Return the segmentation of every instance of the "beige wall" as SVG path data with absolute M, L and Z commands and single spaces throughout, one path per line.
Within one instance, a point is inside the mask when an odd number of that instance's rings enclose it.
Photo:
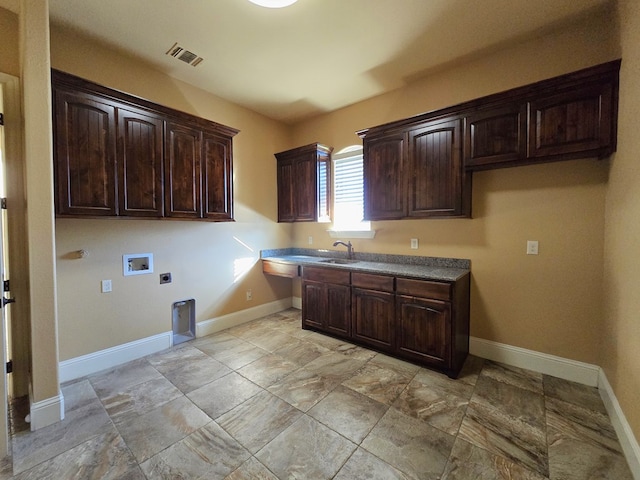
M 637 400 L 640 387 L 640 296 L 638 289 L 640 282 L 640 169 L 638 157 L 640 149 L 637 121 L 640 110 L 640 90 L 638 82 L 640 75 L 640 3 L 635 0 L 620 0 L 619 8 L 622 54 L 623 61 L 621 73 L 618 150 L 612 159 L 610 176 L 606 199 L 605 256 L 604 270 L 605 286 L 604 327 L 601 331 L 602 341 L 602 365 L 636 437 L 640 439 L 640 405 Z
M 162 74 L 146 66 L 56 28 L 52 28 L 51 50 L 53 67 L 126 92 L 242 130 L 234 139 L 235 223 L 218 223 L 183 221 L 61 219 L 56 220 L 60 359 L 64 360 L 171 330 L 171 303 L 195 297 L 198 322 L 290 296 L 290 281 L 265 277 L 257 260 L 261 249 L 289 246 L 291 226 L 276 223 L 276 174 L 274 153 L 290 146 L 290 128 Z M 154 253 L 154 274 L 122 277 L 122 254 L 148 252 Z M 107 294 L 99 293 L 101 279 L 112 279 L 114 292 Z M 160 272 L 172 272 L 172 284 L 159 285 Z M 75 259 L 73 253 L 80 249 L 90 251 L 86 259 Z M 247 302 L 245 296 L 247 288 L 252 290 L 254 300 Z M 250 268 L 245 275 L 240 274 L 246 264 Z
M 18 33 L 19 23 L 18 16 L 10 11 L 0 7 L 0 72 L 16 76 L 20 76 Z
M 608 163 L 586 159 L 575 161 L 475 173 L 473 180 L 473 220 L 414 220 L 371 223 L 377 234 L 374 240 L 352 240 L 358 251 L 470 258 L 472 263 L 471 334 L 478 337 L 572 359 L 598 364 L 603 299 L 602 294 L 604 208 Z M 319 141 L 339 149 L 359 142 L 356 130 L 450 105 L 614 59 L 619 56 L 613 12 L 601 12 L 561 31 L 432 75 L 396 91 L 308 121 L 295 127 L 295 144 Z M 301 247 L 308 246 L 308 236 L 313 236 L 316 248 L 330 248 L 333 241 L 326 233 L 327 225 L 296 224 L 293 231 L 294 244 Z M 540 256 L 526 256 L 526 240 L 539 240 Z M 416 251 L 409 248 L 410 238 L 420 238 L 420 248 Z

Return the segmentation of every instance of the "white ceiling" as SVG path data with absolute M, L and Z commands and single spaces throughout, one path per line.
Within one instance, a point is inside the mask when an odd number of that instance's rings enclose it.
M 603 7 L 610 0 L 303 0 L 285 9 L 267 9 L 242 0 L 49 0 L 51 21 L 75 30 L 148 63 L 172 76 L 275 119 L 291 122 L 336 109 L 397 88 L 432 71 L 543 33 Z M 164 54 L 176 42 L 205 59 L 195 68 Z M 0 0 L 10 8 L 18 0 Z

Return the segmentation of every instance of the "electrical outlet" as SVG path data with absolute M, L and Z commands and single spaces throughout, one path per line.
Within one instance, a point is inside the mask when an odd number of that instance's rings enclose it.
M 538 241 L 534 241 L 531 240 L 527 241 L 527 252 L 526 250 L 527 255 L 538 255 L 539 249 L 538 251 L 539 244 L 538 246 Z
M 418 249 L 418 247 L 419 243 L 417 238 L 413 238 L 411 239 L 410 248 L 413 249 Z
M 308 238 L 308 244 L 311 245 L 313 244 L 313 238 L 314 237 L 310 236 Z
M 252 299 L 252 290 L 250 289 L 249 288 L 246 292 L 246 299 L 247 301 L 251 301 Z
M 107 293 L 112 292 L 112 282 L 109 278 L 108 280 L 102 280 L 101 283 L 101 292 L 103 293 Z

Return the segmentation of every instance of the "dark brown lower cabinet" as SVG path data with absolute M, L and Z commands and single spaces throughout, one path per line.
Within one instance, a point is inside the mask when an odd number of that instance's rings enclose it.
M 449 365 L 451 342 L 451 306 L 449 302 L 400 295 L 396 297 L 397 307 L 396 313 L 397 333 L 397 349 L 404 357 L 442 369 L 447 369 Z
M 352 324 L 353 328 L 352 335 L 354 339 L 364 344 L 370 345 L 378 349 L 386 351 L 390 351 L 393 347 L 394 327 L 394 313 L 395 299 L 392 293 L 353 288 L 352 295 Z
M 316 267 L 303 267 L 303 309 L 302 326 L 306 329 L 311 329 L 330 334 L 421 365 L 439 370 L 455 379 L 459 373 L 469 352 L 469 299 L 470 273 L 453 282 L 421 280 Z
M 303 297 L 303 311 L 302 322 L 303 328 L 311 328 L 342 337 L 349 337 L 351 333 L 351 303 L 350 272 L 323 268 L 305 267 L 303 273 L 302 293 Z
M 395 307 L 394 278 L 389 276 L 356 273 L 352 273 L 352 337 L 362 343 L 384 351 L 391 351 L 394 346 L 394 329 Z

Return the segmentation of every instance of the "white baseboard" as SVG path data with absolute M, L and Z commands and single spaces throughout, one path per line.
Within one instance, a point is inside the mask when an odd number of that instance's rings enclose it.
M 172 346 L 172 332 L 167 332 L 92 353 L 60 362 L 59 367 L 60 384 L 71 380 L 89 375 L 145 356 L 168 348 Z
M 302 308 L 302 298 L 300 297 L 292 297 L 292 307 L 301 310 Z
M 598 386 L 600 395 L 603 401 L 617 435 L 626 458 L 634 479 L 640 480 L 640 447 L 616 397 L 610 384 L 603 370 L 600 369 L 599 383 Z
M 64 397 L 60 391 L 57 396 L 53 397 L 37 402 L 32 402 L 30 406 L 30 426 L 31 432 L 58 422 L 64 419 Z
M 291 308 L 292 302 L 292 298 L 286 298 L 229 314 L 207 320 L 197 323 L 196 328 L 196 337 L 200 337 L 209 335 L 225 329 L 229 328 L 269 315 Z
M 59 369 L 60 383 L 62 383 L 89 375 L 172 347 L 172 332 L 168 332 L 145 338 L 60 362 Z M 196 337 L 204 336 L 268 315 L 291 308 L 291 298 L 287 298 L 201 322 L 196 325 Z
M 594 387 L 598 386 L 598 381 L 600 370 L 598 366 L 538 352 L 495 342 L 474 337 L 470 337 L 470 353 L 476 356 L 549 375 Z

